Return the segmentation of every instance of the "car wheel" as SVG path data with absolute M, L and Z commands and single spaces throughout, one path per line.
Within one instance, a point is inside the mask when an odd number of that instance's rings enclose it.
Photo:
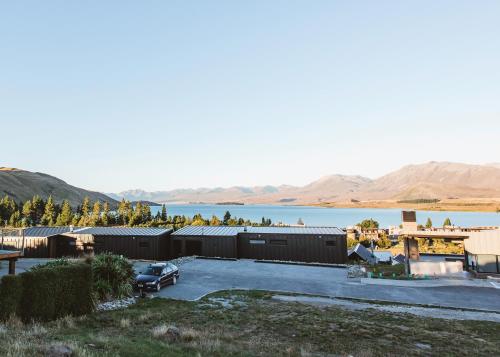
M 176 285 L 177 281 L 177 277 L 175 276 L 174 275 L 172 282 L 173 285 Z
M 161 285 L 159 281 L 156 286 L 156 291 L 159 292 L 160 292 L 161 288 Z

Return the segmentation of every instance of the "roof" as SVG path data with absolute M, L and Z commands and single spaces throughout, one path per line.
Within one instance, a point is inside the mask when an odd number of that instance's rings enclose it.
M 172 231 L 172 229 L 161 228 L 151 227 L 91 227 L 87 228 L 77 229 L 72 232 L 72 234 L 86 234 L 98 236 L 157 236 L 162 235 L 168 233 Z
M 210 236 L 236 236 L 240 232 L 244 231 L 244 227 L 240 226 L 186 226 L 174 232 L 172 235 L 177 236 L 175 235 L 182 236 L 201 236 L 205 235 Z
M 37 227 L 39 226 L 35 227 L 30 227 L 25 229 L 24 232 L 25 237 L 48 237 L 60 234 L 69 232 L 70 231 L 70 227 L 47 227 L 43 226 Z
M 406 259 L 405 255 L 401 254 L 399 254 L 394 257 L 393 258 L 393 262 L 398 262 L 396 263 L 404 264 L 406 260 Z
M 247 232 L 251 233 L 272 234 L 303 234 L 326 235 L 343 235 L 346 233 L 344 231 L 336 227 L 294 227 L 296 226 L 290 227 L 283 227 L 265 226 L 263 227 L 247 227 Z
M 173 233 L 173 235 L 184 236 L 235 236 L 241 233 L 272 234 L 300 234 L 323 235 L 344 235 L 345 233 L 341 229 L 334 227 L 290 227 L 286 226 L 282 227 L 266 226 L 259 227 L 249 226 L 246 227 L 242 226 L 186 226 Z
M 351 257 L 351 255 L 356 254 L 359 258 L 372 264 L 375 264 L 377 260 L 368 249 L 359 243 L 349 252 L 348 256 Z

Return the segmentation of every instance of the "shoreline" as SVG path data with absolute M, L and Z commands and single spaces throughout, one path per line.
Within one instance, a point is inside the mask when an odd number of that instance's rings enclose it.
M 403 203 L 396 201 L 371 201 L 349 202 L 331 202 L 307 204 L 305 206 L 329 208 L 353 208 L 388 209 L 402 209 L 424 211 L 439 211 L 462 212 L 493 213 L 500 213 L 500 201 L 469 201 L 465 200 L 455 201 L 447 200 L 442 202 L 432 203 Z

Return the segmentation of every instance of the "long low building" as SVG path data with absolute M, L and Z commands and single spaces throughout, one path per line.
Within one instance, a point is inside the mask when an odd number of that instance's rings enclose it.
M 23 249 L 23 256 L 31 258 L 50 258 L 107 252 L 119 254 L 131 259 L 164 260 L 170 258 L 170 235 L 173 230 L 164 228 L 134 227 L 92 227 L 88 228 L 58 227 L 32 227 L 24 229 L 24 243 L 20 236 L 8 236 L 2 237 L 4 249 Z
M 326 263 L 345 263 L 347 259 L 347 252 L 346 233 L 337 227 L 274 227 L 232 226 L 185 226 L 171 235 L 171 251 L 174 257 L 195 255 L 211 257 L 261 259 L 259 260 L 273 260 Z

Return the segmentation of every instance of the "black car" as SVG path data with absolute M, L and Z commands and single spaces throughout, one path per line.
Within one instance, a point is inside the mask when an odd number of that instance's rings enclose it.
M 151 290 L 160 291 L 161 287 L 162 287 L 171 283 L 171 284 L 175 285 L 179 276 L 179 269 L 174 265 L 170 263 L 155 263 L 148 266 L 144 272 L 139 272 L 136 278 L 135 287 L 138 290 Z

